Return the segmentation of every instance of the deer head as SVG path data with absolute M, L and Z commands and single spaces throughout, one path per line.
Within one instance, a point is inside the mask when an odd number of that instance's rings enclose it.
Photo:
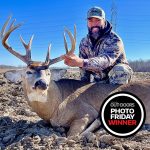
M 53 59 L 50 59 L 50 51 L 51 45 L 48 46 L 48 50 L 45 62 L 33 61 L 31 58 L 31 48 L 33 37 L 33 35 L 30 39 L 29 43 L 27 45 L 21 36 L 20 35 L 20 39 L 26 51 L 26 53 L 27 54 L 23 55 L 14 50 L 8 43 L 8 39 L 11 33 L 22 25 L 23 24 L 20 24 L 14 25 L 15 19 L 10 25 L 10 26 L 6 32 L 6 27 L 7 27 L 11 18 L 10 16 L 5 23 L 1 31 L 2 44 L 10 53 L 14 55 L 25 63 L 27 64 L 27 66 L 24 70 L 19 73 L 21 76 L 26 86 L 27 89 L 28 87 L 28 91 L 43 91 L 47 90 L 50 82 L 51 77 L 51 73 L 49 69 L 49 66 L 62 60 L 63 60 L 63 56 L 67 54 L 68 55 L 74 53 L 76 41 L 76 27 L 74 27 L 74 37 L 68 29 L 65 29 L 64 36 L 64 41 L 66 52 L 66 54 L 65 54 Z M 66 32 L 69 36 L 69 37 L 71 40 L 71 48 L 69 51 L 67 44 L 65 33 Z M 8 72 L 4 75 L 10 79 L 13 78 L 14 80 L 14 76 L 12 72 Z M 16 77 L 19 79 L 19 78 L 17 75 Z M 60 72 L 63 73 L 64 71 Z

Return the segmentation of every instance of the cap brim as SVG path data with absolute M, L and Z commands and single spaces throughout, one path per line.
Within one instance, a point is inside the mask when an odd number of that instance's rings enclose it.
M 94 18 L 103 19 L 105 18 L 98 16 L 97 16 L 91 16 L 86 19 Z

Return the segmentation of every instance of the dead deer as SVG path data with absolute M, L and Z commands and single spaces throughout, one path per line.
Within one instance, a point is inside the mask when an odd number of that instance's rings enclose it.
M 21 26 L 20 24 L 13 26 L 14 22 L 11 24 L 9 30 L 5 32 L 6 27 L 10 19 L 10 17 L 4 25 L 2 29 L 1 35 L 2 39 L 2 45 L 11 53 L 27 64 L 27 66 L 24 70 L 19 72 L 14 72 L 10 71 L 5 73 L 6 78 L 13 81 L 17 81 L 21 75 L 25 97 L 32 109 L 34 111 L 43 119 L 48 122 L 50 122 L 53 126 L 57 126 L 70 127 L 67 135 L 71 136 L 74 135 L 78 135 L 86 132 L 84 132 L 88 125 L 94 121 L 94 124 L 85 131 L 91 131 L 97 126 L 101 124 L 97 119 L 99 112 L 100 107 L 104 99 L 108 97 L 111 93 L 121 91 L 125 91 L 130 92 L 138 96 L 143 102 L 145 106 L 147 114 L 146 123 L 150 124 L 150 113 L 149 109 L 150 103 L 150 81 L 136 82 L 125 85 L 116 85 L 96 83 L 88 83 L 77 80 L 66 79 L 62 79 L 57 81 L 51 80 L 51 73 L 49 69 L 50 65 L 62 60 L 63 60 L 63 55 L 59 57 L 54 59 L 49 58 L 50 45 L 48 51 L 45 62 L 39 62 L 31 60 L 31 46 L 33 37 L 31 37 L 29 44 L 26 44 L 21 37 L 21 41 L 26 49 L 26 55 L 22 55 L 15 51 L 7 42 L 9 36 L 13 31 Z M 64 34 L 65 48 L 68 54 L 73 53 L 75 49 L 76 35 L 76 29 L 74 32 L 74 36 L 67 30 L 65 30 L 68 34 L 71 40 L 72 45 L 71 50 L 68 50 L 66 39 Z

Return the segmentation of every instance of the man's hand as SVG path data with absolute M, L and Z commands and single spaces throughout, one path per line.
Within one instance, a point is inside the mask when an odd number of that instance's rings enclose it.
M 72 55 L 65 55 L 63 56 L 64 60 L 64 63 L 69 66 L 74 67 L 83 67 L 83 59 L 80 58 L 74 54 L 70 54 Z

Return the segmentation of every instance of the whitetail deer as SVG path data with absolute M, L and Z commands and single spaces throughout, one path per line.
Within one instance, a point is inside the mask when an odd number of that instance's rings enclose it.
M 49 69 L 50 65 L 62 60 L 63 60 L 63 55 L 57 58 L 53 59 L 49 59 L 49 52 L 50 48 L 49 46 L 47 56 L 45 62 L 37 62 L 31 60 L 31 45 L 33 37 L 30 40 L 29 44 L 25 44 L 25 43 L 21 37 L 21 41 L 26 49 L 26 55 L 24 56 L 13 50 L 13 48 L 8 45 L 7 40 L 10 34 L 16 29 L 21 26 L 19 25 L 13 26 L 13 22 L 7 32 L 5 32 L 6 27 L 10 19 L 10 17 L 4 25 L 1 32 L 2 42 L 3 46 L 11 53 L 20 59 L 27 64 L 27 68 L 25 68 L 21 73 L 17 73 L 22 77 L 24 93 L 28 103 L 31 107 L 40 117 L 49 122 L 54 126 L 70 127 L 68 134 L 69 136 L 81 134 L 87 127 L 91 123 L 98 117 L 98 113 L 101 105 L 104 99 L 113 92 L 124 91 L 130 92 L 138 96 L 143 102 L 146 108 L 147 116 L 146 123 L 150 123 L 150 113 L 149 109 L 150 103 L 150 81 L 136 82 L 125 85 L 116 85 L 96 83 L 87 83 L 77 80 L 66 79 L 62 79 L 58 81 L 51 80 L 51 73 Z M 75 49 L 76 35 L 76 31 L 74 31 L 74 37 L 68 30 L 64 30 L 69 34 L 70 40 L 71 38 L 72 47 L 69 52 L 68 49 L 66 40 L 64 35 L 65 48 L 68 54 L 73 53 Z M 16 81 L 20 78 L 14 75 L 15 72 L 11 72 L 11 71 L 5 73 L 6 78 Z M 96 126 L 99 125 L 99 120 L 95 120 Z M 92 127 L 88 130 L 92 131 L 95 124 L 92 124 Z

